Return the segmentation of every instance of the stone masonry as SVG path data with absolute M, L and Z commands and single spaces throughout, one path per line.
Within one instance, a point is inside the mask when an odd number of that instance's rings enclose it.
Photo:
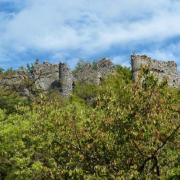
M 69 68 L 68 68 L 66 64 L 62 63 L 60 63 L 59 66 L 59 79 L 60 89 L 59 89 L 62 95 L 65 96 L 69 96 L 71 94 L 73 87 L 73 78 L 72 73 Z
M 46 91 L 48 91 L 54 89 L 58 90 L 62 96 L 69 96 L 71 93 L 76 83 L 86 83 L 99 84 L 102 79 L 108 74 L 112 73 L 113 72 L 114 66 L 110 60 L 105 58 L 97 62 L 95 66 L 94 65 L 89 63 L 85 63 L 84 66 L 74 73 L 69 69 L 67 65 L 63 63 L 57 64 L 51 64 L 47 62 L 41 63 L 40 64 L 38 60 L 33 64 L 30 70 L 25 69 L 22 71 L 16 71 L 9 77 L 4 77 L 0 79 L 0 85 L 4 85 L 10 87 L 16 87 L 15 90 L 20 92 L 21 94 L 26 96 L 26 95 L 31 93 L 29 89 L 24 84 L 24 79 L 31 79 L 34 84 L 37 90 Z M 20 85 L 22 85 L 23 83 L 23 88 L 20 89 Z M 23 74 L 24 76 L 20 75 Z
M 0 85 L 11 87 L 16 91 L 20 92 L 22 95 L 27 96 L 33 95 L 31 91 L 25 83 L 29 78 L 34 84 L 36 89 L 44 91 L 48 91 L 54 89 L 58 90 L 62 96 L 66 96 L 70 95 L 74 87 L 78 83 L 82 84 L 87 83 L 95 84 L 99 85 L 104 78 L 109 74 L 113 74 L 115 67 L 110 59 L 103 58 L 99 61 L 95 63 L 84 63 L 80 68 L 75 71 L 71 71 L 66 64 L 62 63 L 58 64 L 51 64 L 47 62 L 41 63 L 40 64 L 37 60 L 28 71 L 28 69 L 19 70 L 15 71 L 9 76 L 0 77 Z M 140 71 L 142 66 L 147 66 L 153 74 L 159 78 L 160 80 L 167 79 L 169 86 L 180 87 L 180 74 L 177 70 L 177 64 L 173 61 L 158 61 L 151 58 L 145 55 L 131 55 L 131 62 L 133 78 L 135 80 L 137 80 Z
M 139 73 L 142 66 L 146 66 L 160 81 L 164 79 L 166 79 L 168 83 L 169 86 L 176 87 L 180 87 L 180 72 L 177 71 L 177 64 L 173 61 L 158 61 L 151 58 L 145 55 L 132 55 L 131 58 L 131 62 L 133 77 L 134 80 L 137 80 L 138 78 Z

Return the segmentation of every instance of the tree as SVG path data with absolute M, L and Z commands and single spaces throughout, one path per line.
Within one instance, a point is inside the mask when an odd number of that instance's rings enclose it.
M 159 178 L 162 176 L 167 176 L 171 169 L 172 168 L 177 166 L 179 156 L 178 149 L 178 143 L 180 139 L 179 135 L 180 121 L 179 123 L 180 113 L 179 109 L 180 105 L 176 95 L 172 93 L 164 82 L 160 83 L 150 73 L 147 69 L 143 69 L 143 80 L 129 86 L 129 87 L 115 79 L 113 84 L 118 84 L 115 88 L 111 86 L 106 86 L 107 90 L 103 87 L 100 94 L 99 105 L 99 109 L 103 109 L 106 114 L 108 121 L 110 121 L 107 125 L 107 133 L 111 132 L 115 138 L 114 139 L 114 144 L 117 154 L 117 158 L 121 159 L 123 167 L 118 168 L 123 170 L 125 174 L 131 176 L 131 172 L 134 172 L 136 176 L 144 177 L 149 176 L 153 178 Z
M 4 69 L 0 67 L 0 73 L 1 75 L 4 71 Z
M 0 147 L 0 174 L 2 179 L 116 179 L 121 178 L 134 179 L 143 179 L 147 178 L 154 179 L 166 178 L 173 179 L 178 178 L 180 170 L 179 165 L 179 128 L 180 111 L 179 90 L 169 88 L 165 82 L 160 83 L 152 76 L 148 70 L 143 70 L 143 78 L 140 82 L 133 83 L 130 79 L 130 70 L 120 67 L 118 71 L 104 80 L 100 86 L 93 91 L 93 94 L 95 103 L 92 105 L 84 103 L 80 90 L 68 99 L 63 98 L 54 94 L 48 94 L 40 93 L 31 101 L 31 105 L 23 103 L 17 103 L 13 106 L 14 110 L 7 114 L 8 107 L 0 108 L 0 138 L 1 142 Z M 91 92 L 86 94 L 86 87 L 84 86 L 82 91 L 86 95 L 91 95 Z

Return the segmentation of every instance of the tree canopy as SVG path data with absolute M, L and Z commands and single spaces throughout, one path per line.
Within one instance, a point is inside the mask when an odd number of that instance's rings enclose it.
M 73 95 L 68 98 L 61 97 L 57 92 L 45 93 L 39 92 L 32 101 L 27 101 L 17 94 L 10 91 L 5 91 L 1 86 L 0 95 L 0 179 L 16 179 L 20 180 L 29 179 L 179 179 L 180 175 L 180 137 L 179 133 L 180 125 L 180 90 L 169 88 L 165 82 L 160 82 L 145 69 L 141 71 L 143 76 L 142 81 L 136 82 L 131 81 L 131 73 L 130 69 L 118 66 L 116 73 L 108 77 L 98 86 L 90 84 L 80 84 L 76 86 Z

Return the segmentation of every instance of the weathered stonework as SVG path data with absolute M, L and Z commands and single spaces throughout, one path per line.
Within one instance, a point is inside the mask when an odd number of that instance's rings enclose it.
M 87 83 L 98 84 L 96 85 L 100 84 L 100 82 L 106 75 L 111 74 L 114 70 L 114 66 L 110 59 L 105 59 L 105 58 L 99 61 L 95 64 L 89 64 L 91 63 L 84 64 L 83 68 L 74 73 L 74 82 Z
M 131 62 L 133 77 L 134 80 L 137 80 L 138 78 L 139 73 L 142 66 L 147 66 L 148 69 L 160 80 L 166 79 L 168 83 L 169 86 L 176 87 L 180 87 L 180 72 L 177 71 L 177 64 L 173 61 L 159 61 L 152 59 L 149 57 L 145 55 L 132 55 L 131 58 Z
M 55 89 L 61 92 L 59 93 L 64 96 L 69 96 L 77 82 L 83 83 L 87 83 L 100 84 L 101 79 L 112 72 L 113 72 L 114 67 L 111 61 L 107 59 L 102 59 L 94 65 L 89 63 L 85 63 L 84 66 L 74 73 L 69 69 L 67 65 L 63 63 L 57 64 L 51 64 L 47 62 L 42 63 L 42 64 L 37 61 L 30 68 L 29 70 L 25 69 L 22 71 L 16 71 L 9 77 L 3 77 L 0 81 L 0 85 L 4 85 L 10 87 L 12 87 L 23 95 L 31 95 L 31 90 L 27 87 L 27 83 L 25 86 L 24 80 L 30 79 L 30 80 L 35 83 L 33 84 L 37 90 L 48 91 L 52 89 Z
M 45 62 L 42 64 L 36 62 L 33 66 L 32 73 L 32 77 L 35 81 L 37 89 L 41 89 L 46 91 L 52 89 L 54 84 L 59 80 L 59 66 L 56 64 L 52 64 Z
M 28 72 L 21 70 L 22 71 L 18 70 L 19 71 L 15 71 L 11 72 L 5 76 L 1 77 L 0 78 L 0 86 L 6 87 L 9 88 L 13 88 L 15 91 L 20 92 L 21 95 L 25 96 L 29 96 L 30 94 L 29 89 L 25 86 L 24 85 L 27 79 L 28 74 L 26 73 Z
M 69 68 L 68 68 L 66 64 L 62 63 L 60 63 L 59 66 L 59 79 L 60 87 L 60 91 L 63 96 L 68 96 L 70 95 L 72 91 L 73 79 L 72 73 Z
M 75 71 L 71 71 L 66 64 L 62 63 L 58 64 L 51 64 L 47 62 L 42 63 L 42 64 L 37 61 L 29 68 L 31 69 L 26 69 L 15 71 L 9 75 L 0 78 L 0 85 L 11 87 L 23 95 L 28 96 L 33 96 L 32 90 L 26 82 L 28 80 L 34 82 L 35 89 L 44 91 L 48 91 L 54 89 L 58 90 L 62 96 L 69 96 L 72 91 L 74 86 L 78 83 L 82 84 L 87 83 L 95 84 L 99 85 L 104 78 L 109 74 L 113 74 L 115 67 L 111 61 L 111 60 L 105 58 L 95 63 L 86 63 L 80 68 Z M 147 66 L 153 74 L 155 74 L 160 80 L 167 79 L 169 86 L 180 87 L 180 74 L 177 70 L 177 64 L 173 61 L 160 61 L 154 60 L 147 56 L 143 55 L 132 55 L 131 58 L 132 71 L 134 80 L 137 80 L 140 71 L 142 66 Z

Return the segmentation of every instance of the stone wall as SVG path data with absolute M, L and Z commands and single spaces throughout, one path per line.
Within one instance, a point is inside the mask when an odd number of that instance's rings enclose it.
M 21 70 L 17 70 L 19 71 L 14 71 L 10 72 L 5 75 L 2 75 L 0 78 L 0 86 L 5 87 L 8 89 L 13 89 L 15 91 L 20 92 L 21 95 L 25 96 L 29 96 L 30 94 L 29 90 L 26 86 L 27 78 L 28 76 L 27 71 Z
M 58 89 L 63 96 L 69 96 L 73 90 L 73 86 L 75 86 L 77 82 L 84 83 L 86 83 L 99 84 L 101 80 L 102 79 L 107 75 L 113 72 L 114 68 L 114 66 L 110 59 L 105 59 L 105 58 L 93 64 L 89 63 L 85 63 L 83 67 L 77 70 L 76 73 L 72 73 L 72 72 L 65 63 L 60 63 L 59 65 L 46 63 L 40 64 L 36 62 L 33 66 L 33 70 L 32 74 L 34 79 L 37 79 L 36 83 L 36 87 L 38 88 L 46 91 L 52 89 Z
M 36 89 L 44 91 L 48 91 L 52 89 L 57 89 L 61 95 L 66 96 L 70 95 L 76 83 L 83 83 L 100 84 L 103 79 L 109 74 L 113 74 L 115 67 L 110 59 L 103 58 L 95 63 L 84 63 L 83 66 L 75 71 L 71 71 L 66 64 L 62 63 L 58 64 L 51 64 L 47 62 L 41 63 L 37 61 L 33 64 L 31 68 L 13 72 L 10 76 L 0 77 L 0 85 L 12 87 L 16 90 L 20 92 L 21 94 L 26 95 L 31 94 L 31 90 L 28 88 L 24 82 L 29 78 L 34 84 Z M 177 70 L 177 64 L 173 61 L 158 61 L 151 58 L 145 55 L 132 55 L 131 58 L 132 71 L 134 80 L 138 80 L 138 75 L 142 66 L 147 66 L 153 74 L 154 74 L 161 80 L 165 78 L 167 79 L 170 86 L 179 87 L 180 85 L 180 74 Z
M 114 70 L 114 66 L 110 59 L 109 59 L 104 58 L 99 61 L 95 63 L 91 64 L 92 63 L 85 63 L 82 68 L 81 68 L 74 73 L 74 79 L 75 83 L 78 82 L 83 83 L 87 83 L 98 84 L 96 85 L 100 84 L 100 82 L 106 75 L 111 74 Z
M 51 89 L 54 88 L 56 83 L 59 79 L 59 66 L 56 64 L 51 64 L 47 62 L 45 62 L 42 64 L 41 64 L 37 62 L 35 63 L 34 63 L 32 71 L 32 77 L 35 81 L 37 89 L 41 89 L 46 91 Z
M 145 55 L 132 55 L 131 58 L 131 62 L 133 77 L 134 80 L 137 80 L 138 78 L 139 73 L 142 66 L 147 66 L 148 70 L 149 68 L 151 72 L 161 80 L 166 79 L 168 82 L 169 86 L 179 87 L 180 85 L 180 74 L 177 70 L 177 64 L 173 61 L 158 61 L 151 58 Z

